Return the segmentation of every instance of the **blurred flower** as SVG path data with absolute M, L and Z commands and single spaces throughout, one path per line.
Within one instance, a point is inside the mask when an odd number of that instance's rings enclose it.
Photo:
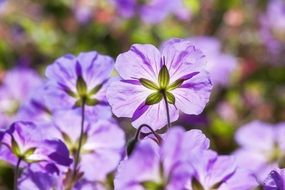
M 121 54 L 117 58 L 115 66 L 122 80 L 111 83 L 107 91 L 107 97 L 114 114 L 119 117 L 131 117 L 134 127 L 138 127 L 143 124 L 147 124 L 156 130 L 162 128 L 167 122 L 167 112 L 169 113 L 170 121 L 178 120 L 179 110 L 187 114 L 193 114 L 197 115 L 201 113 L 209 99 L 210 93 L 212 86 L 207 72 L 204 70 L 206 66 L 205 61 L 205 57 L 200 50 L 197 50 L 189 41 L 180 39 L 172 39 L 164 43 L 160 51 L 152 45 L 141 45 L 137 44 L 133 45 L 129 51 Z
M 145 139 L 140 142 L 129 158 L 125 160 L 119 165 L 118 172 L 115 178 L 115 190 L 122 190 L 129 189 L 127 190 L 142 189 L 156 189 L 179 190 L 185 189 L 184 187 L 191 174 L 190 166 L 188 162 L 190 157 L 195 154 L 197 154 L 202 150 L 209 148 L 209 141 L 201 131 L 197 130 L 193 130 L 186 132 L 181 128 L 177 127 L 175 128 L 171 128 L 164 138 L 160 148 L 152 139 Z
M 184 4 L 183 0 L 113 0 L 118 10 L 119 14 L 123 16 L 124 17 L 128 18 L 136 16 L 140 16 L 145 23 L 149 23 L 153 24 L 161 22 L 169 15 L 173 14 L 177 16 L 179 18 L 183 20 L 186 20 L 190 15 L 190 10 L 187 10 L 186 6 Z
M 267 178 L 264 181 L 263 186 L 264 190 L 285 190 L 285 169 L 278 169 L 271 171 Z
M 3 16 L 1 14 L 4 10 L 5 12 L 6 3 L 7 5 L 7 0 L 0 0 L 0 16 Z
M 6 128 L 15 120 L 14 117 L 17 113 L 20 107 L 34 92 L 42 83 L 41 78 L 32 70 L 24 68 L 17 68 L 6 72 L 0 88 L 0 116 L 1 120 L 0 124 L 0 128 Z
M 57 59 L 52 65 L 48 66 L 46 70 L 46 74 L 48 81 L 46 85 L 47 101 L 49 107 L 53 110 L 74 108 L 82 106 L 82 104 L 86 104 L 89 108 L 86 109 L 98 109 L 98 110 L 106 108 L 107 102 L 105 97 L 106 83 L 111 74 L 113 66 L 113 61 L 111 57 L 98 54 L 97 52 L 93 51 L 94 52 L 81 53 L 76 57 L 72 55 L 66 55 Z
M 59 175 L 56 170 L 54 171 L 52 170 L 50 171 L 42 167 L 41 165 L 37 164 L 33 164 L 28 168 L 24 170 L 19 181 L 18 189 L 21 190 L 32 190 L 30 189 L 37 190 L 43 190 L 60 189 L 64 189 L 63 184 L 63 179 L 62 175 Z M 47 167 L 54 168 L 52 167 L 54 166 L 50 165 L 45 166 Z
M 83 24 L 84 24 L 88 23 L 91 19 L 93 14 L 94 14 L 95 10 L 96 0 L 95 1 L 85 0 L 76 0 L 75 3 L 74 8 L 73 6 L 75 16 L 78 21 L 79 22 Z
M 220 102 L 217 106 L 217 112 L 222 119 L 226 121 L 230 121 L 231 123 L 235 123 L 237 121 L 238 117 L 236 111 L 234 107 L 230 102 L 224 101 L 222 102 Z
M 52 115 L 51 110 L 48 106 L 47 100 L 44 98 L 45 94 L 45 92 L 44 87 L 41 87 L 36 90 L 35 90 L 33 95 L 25 101 L 21 107 L 20 107 L 18 112 L 16 116 L 17 120 L 20 120 L 31 121 L 36 124 L 41 126 L 50 124 L 52 120 Z
M 53 139 L 49 141 L 43 130 L 38 127 L 32 123 L 28 122 L 15 122 L 10 126 L 8 130 L 2 132 L 1 147 L 1 153 L 0 158 L 16 166 L 17 161 L 20 160 L 25 163 L 37 163 L 41 162 L 45 163 L 55 163 L 61 165 L 68 166 L 73 162 L 69 157 L 69 153 L 65 145 L 61 141 Z
M 197 48 L 201 49 L 206 56 L 207 58 L 207 70 L 210 74 L 211 79 L 214 85 L 218 85 L 217 84 L 225 86 L 229 84 L 230 80 L 230 76 L 236 67 L 237 66 L 237 62 L 236 58 L 229 54 L 223 53 L 221 50 L 221 44 L 217 39 L 213 37 L 203 36 L 199 36 L 197 37 L 193 37 L 187 40 L 194 44 Z
M 276 126 L 272 125 L 258 121 L 254 121 L 240 128 L 237 132 L 235 137 L 237 142 L 241 147 L 235 153 L 238 163 L 241 167 L 249 169 L 258 179 L 263 180 L 270 171 L 278 167 L 278 164 L 282 164 L 284 162 L 285 154 L 285 138 L 284 140 L 285 132 L 285 124 L 283 123 L 275 125 Z
M 231 9 L 224 14 L 224 18 L 223 19 L 225 23 L 233 27 L 237 27 L 241 25 L 241 23 L 242 25 L 245 19 L 245 14 L 242 10 L 238 9 Z
M 202 154 L 191 155 L 191 164 L 194 170 L 194 174 L 191 180 L 186 189 L 190 190 L 203 189 L 233 190 L 248 189 L 252 189 L 258 185 L 254 177 L 248 172 L 237 168 L 234 157 L 230 156 L 218 156 L 215 152 L 208 150 L 204 150 Z
M 268 2 L 268 6 L 266 12 L 262 15 L 260 20 L 261 24 L 261 36 L 265 44 L 270 52 L 275 55 L 281 53 L 285 51 L 285 2 L 282 0 L 272 0 Z
M 116 124 L 106 120 L 100 120 L 96 122 L 90 120 L 86 120 L 84 128 L 85 130 L 83 134 L 83 142 L 81 150 L 81 154 L 79 166 L 80 170 L 83 174 L 83 178 L 90 182 L 99 183 L 105 181 L 108 174 L 114 170 L 117 166 L 122 157 L 122 153 L 125 142 L 124 132 L 119 128 Z M 55 113 L 53 118 L 54 126 L 51 126 L 50 135 L 58 138 L 65 142 L 69 150 L 74 156 L 77 151 L 80 134 L 80 130 L 81 116 L 79 110 L 71 110 L 67 111 L 62 111 Z

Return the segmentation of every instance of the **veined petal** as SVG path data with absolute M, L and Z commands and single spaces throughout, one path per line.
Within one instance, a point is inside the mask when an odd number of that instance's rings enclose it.
M 151 94 L 151 90 L 148 89 L 144 87 L 143 86 L 121 81 L 115 81 L 110 84 L 110 85 L 107 90 L 107 92 L 106 96 L 108 100 L 108 101 L 112 108 L 112 112 L 118 117 L 132 117 L 135 111 L 139 106 L 141 103 L 145 102 L 147 96 Z
M 159 158 L 157 154 L 158 149 L 157 145 L 148 140 L 143 140 L 137 147 L 129 159 L 122 161 L 118 168 L 118 173 L 114 181 L 116 190 L 122 190 L 129 189 L 133 190 L 144 189 L 140 184 L 141 182 L 148 181 L 158 181 L 160 177 L 159 174 Z
M 162 45 L 161 50 L 162 54 L 165 58 L 165 62 L 170 74 L 171 83 L 191 73 L 206 70 L 206 64 L 205 55 L 190 42 L 191 41 L 180 39 L 172 39 L 167 41 Z
M 114 62 L 112 58 L 108 56 L 99 54 L 99 53 L 95 51 L 90 51 L 92 52 L 84 52 L 79 54 L 76 58 L 76 60 L 80 63 L 82 70 L 83 79 L 84 79 L 88 86 L 88 91 L 90 91 L 97 86 L 100 85 L 109 78 L 113 69 Z
M 164 101 L 160 101 L 159 103 L 152 105 L 150 105 L 146 111 L 138 118 L 132 122 L 133 126 L 136 128 L 143 124 L 147 124 L 153 128 L 155 130 L 161 129 L 163 127 L 167 124 L 167 116 L 165 103 Z M 173 122 L 177 120 L 179 116 L 179 112 L 175 107 L 175 106 L 170 104 L 169 106 L 170 118 L 171 122 Z
M 187 114 L 195 114 L 197 115 L 201 113 L 209 100 L 210 94 L 212 87 L 211 83 L 209 79 L 209 77 L 206 72 L 202 73 L 201 73 L 186 81 L 178 88 L 175 89 L 171 92 L 174 94 L 175 98 L 175 104 L 178 109 Z
M 75 71 L 75 67 L 76 63 L 75 60 L 75 56 L 71 55 L 72 54 L 68 54 L 66 55 L 61 57 L 55 60 L 54 64 L 48 66 L 46 70 L 46 75 L 49 80 L 56 81 L 61 83 L 64 84 L 71 89 L 73 89 L 72 86 L 74 86 L 76 84 L 76 80 L 77 76 Z
M 158 74 L 160 69 L 160 61 L 161 57 L 160 53 L 158 49 L 152 45 L 146 45 L 136 44 L 131 47 L 129 51 L 126 52 L 119 55 L 116 61 L 115 67 L 121 77 L 126 80 L 137 79 L 144 78 L 153 81 L 157 81 Z

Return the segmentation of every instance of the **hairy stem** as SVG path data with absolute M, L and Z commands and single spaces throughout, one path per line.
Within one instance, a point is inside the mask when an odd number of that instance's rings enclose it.
M 76 177 L 77 173 L 77 169 L 79 162 L 80 158 L 80 154 L 82 146 L 84 130 L 85 113 L 85 101 L 83 98 L 81 109 L 81 128 L 79 140 L 78 147 L 76 153 L 74 162 L 73 175 L 72 174 L 73 179 Z
M 167 130 L 169 130 L 171 126 L 170 118 L 169 107 L 169 106 L 166 95 L 167 94 L 163 93 L 163 97 L 165 104 L 166 108 L 167 122 Z
M 18 160 L 15 168 L 14 175 L 14 184 L 13 189 L 16 190 L 18 189 L 18 179 L 20 175 L 20 164 L 22 160 L 22 158 L 18 158 Z
M 136 140 L 138 140 L 140 132 L 141 132 L 142 128 L 146 127 L 147 128 L 151 131 L 151 132 L 147 134 L 151 134 L 152 133 L 157 139 L 158 137 L 158 136 L 154 130 L 148 125 L 146 124 L 142 124 L 137 130 L 135 137 Z

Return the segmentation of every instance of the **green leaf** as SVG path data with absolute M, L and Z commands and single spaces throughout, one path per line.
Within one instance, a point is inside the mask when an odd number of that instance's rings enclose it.
M 85 103 L 89 106 L 94 106 L 100 102 L 96 99 L 87 98 Z
M 192 189 L 195 190 L 205 190 L 199 181 L 194 178 L 193 177 L 192 184 Z
M 86 132 L 84 134 L 83 132 L 82 141 L 82 145 L 86 144 L 88 139 L 88 136 Z
M 175 104 L 175 97 L 172 93 L 168 92 L 166 92 L 167 103 L 168 102 L 171 104 Z
M 164 190 L 164 186 L 161 184 L 155 183 L 157 182 L 149 181 L 145 181 L 147 182 L 143 182 L 142 185 L 146 190 Z
M 21 156 L 21 153 L 20 148 L 18 144 L 15 140 L 13 136 L 12 138 L 12 151 L 15 155 L 20 156 Z
M 83 102 L 82 99 L 80 99 L 76 101 L 74 105 L 74 107 L 82 107 Z
M 147 105 L 152 105 L 158 103 L 162 100 L 163 96 L 161 93 L 157 92 L 151 94 L 147 97 L 146 102 Z
M 158 78 L 159 83 L 160 87 L 161 88 L 163 89 L 167 87 L 169 83 L 170 79 L 170 76 L 167 68 L 164 64 L 160 70 Z
M 145 87 L 152 90 L 159 90 L 159 88 L 155 83 L 150 80 L 142 78 L 138 80 L 140 81 L 140 83 Z
M 89 95 L 94 95 L 95 94 L 102 88 L 103 84 L 100 84 L 96 86 L 89 92 Z
M 68 135 L 66 133 L 62 132 L 61 132 L 64 142 L 68 145 L 72 145 L 72 141 Z
M 82 97 L 87 95 L 87 85 L 83 78 L 80 76 L 80 78 L 79 76 L 77 80 L 76 87 L 77 91 L 81 98 Z
M 223 181 L 219 182 L 213 185 L 211 189 L 220 189 L 218 188 L 222 185 Z
M 179 79 L 177 80 L 168 86 L 167 89 L 168 90 L 170 91 L 180 87 L 184 81 L 183 79 Z
M 32 147 L 34 148 L 31 148 L 24 152 L 24 157 L 28 157 L 32 155 L 36 150 L 36 147 Z
M 77 94 L 71 90 L 66 90 L 66 93 L 70 96 L 76 98 L 77 98 Z

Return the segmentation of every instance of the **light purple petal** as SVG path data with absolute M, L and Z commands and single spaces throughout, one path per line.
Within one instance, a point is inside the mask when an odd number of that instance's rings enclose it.
M 173 82 L 191 73 L 196 72 L 201 72 L 206 70 L 206 62 L 205 55 L 190 42 L 191 41 L 180 39 L 172 39 L 167 41 L 162 45 L 161 49 L 162 55 L 165 59 L 165 62 L 169 70 L 171 82 Z
M 119 166 L 117 175 L 116 175 L 114 183 L 115 183 L 115 190 L 123 190 L 127 189 L 134 190 L 141 190 L 145 189 L 140 185 L 141 182 L 148 181 L 159 181 L 159 165 L 158 148 L 155 144 L 150 141 L 145 140 L 138 145 L 136 149 L 128 160 L 123 161 Z
M 140 125 L 145 124 L 149 125 L 150 126 L 155 130 L 160 129 L 165 126 L 166 126 L 167 122 L 167 115 L 165 103 L 164 101 L 160 101 L 159 103 L 152 105 L 150 105 L 148 109 L 138 118 L 134 121 L 132 123 L 134 127 L 138 128 Z M 170 122 L 173 122 L 177 120 L 179 116 L 179 112 L 175 106 L 169 104 L 169 108 Z
M 202 72 L 187 81 L 185 81 L 180 88 L 177 88 L 172 91 L 176 99 L 175 104 L 176 105 L 178 109 L 187 114 L 193 114 L 197 115 L 201 113 L 204 109 L 209 100 L 210 94 L 212 87 L 211 83 L 208 77 L 207 78 L 208 73 Z
M 141 85 L 135 85 L 130 83 L 119 81 L 114 81 L 116 82 L 112 82 L 108 88 L 106 96 L 112 108 L 112 112 L 118 117 L 132 117 L 135 111 L 139 106 L 139 105 L 145 101 L 147 97 L 151 92 Z
M 240 189 L 247 190 L 251 190 L 257 187 L 258 185 L 258 184 L 255 177 L 246 170 L 242 169 L 237 169 L 232 177 L 231 177 L 224 183 L 220 186 L 219 190 L 229 190 L 227 189 L 236 190 L 242 190 Z
M 158 49 L 152 45 L 145 44 L 145 45 L 140 44 L 136 44 L 131 46 L 130 50 L 124 53 L 120 54 L 117 58 L 116 62 L 115 67 L 121 77 L 126 80 L 138 79 L 143 78 L 151 80 L 156 83 L 160 67 L 161 56 Z
M 239 145 L 240 145 L 247 148 L 253 149 L 262 150 L 266 151 L 271 150 L 274 145 L 275 137 L 274 128 L 268 124 L 260 122 L 261 121 L 254 121 L 250 123 L 245 125 L 238 130 L 235 137 Z

